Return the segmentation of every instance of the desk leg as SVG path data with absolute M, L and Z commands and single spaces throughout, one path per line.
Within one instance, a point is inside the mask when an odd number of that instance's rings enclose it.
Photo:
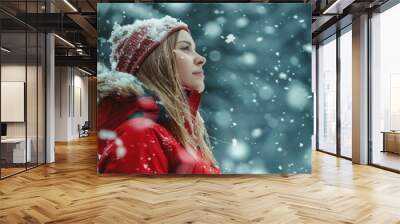
M 383 150 L 380 152 L 386 152 L 386 134 L 385 133 L 381 133 L 383 134 Z

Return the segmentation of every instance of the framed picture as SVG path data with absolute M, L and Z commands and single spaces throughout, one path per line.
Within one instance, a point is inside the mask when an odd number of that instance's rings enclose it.
M 146 174 L 260 174 L 283 173 L 311 173 L 311 138 L 313 131 L 313 94 L 311 90 L 311 8 L 310 4 L 222 3 L 102 3 L 98 5 L 98 132 L 99 136 L 98 153 L 98 173 Z

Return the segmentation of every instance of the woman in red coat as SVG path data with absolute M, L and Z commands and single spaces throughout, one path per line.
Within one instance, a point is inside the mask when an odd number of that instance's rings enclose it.
M 137 20 L 134 24 L 123 26 L 115 25 L 110 40 L 113 45 L 110 58 L 112 66 L 111 72 L 99 64 L 98 87 L 99 98 L 98 111 L 99 146 L 98 153 L 98 172 L 103 173 L 152 174 L 165 174 L 169 173 L 186 174 L 221 174 L 210 147 L 206 130 L 201 116 L 198 110 L 201 97 L 200 93 L 204 90 L 204 78 L 203 67 L 207 60 L 196 52 L 196 47 L 186 24 L 166 15 L 160 19 Z

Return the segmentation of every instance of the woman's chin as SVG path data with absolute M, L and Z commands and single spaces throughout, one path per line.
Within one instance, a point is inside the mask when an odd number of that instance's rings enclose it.
M 202 93 L 204 91 L 205 87 L 203 84 L 202 86 L 201 86 L 197 89 L 199 93 Z
M 200 85 L 196 86 L 190 89 L 195 90 L 198 92 L 201 93 L 204 91 L 205 87 L 204 85 Z
M 205 88 L 198 90 L 198 93 L 203 93 L 204 89 Z
M 205 86 L 204 82 L 200 82 L 196 83 L 192 83 L 191 85 L 184 85 L 184 88 L 188 90 L 195 90 L 199 92 L 200 93 L 202 93 L 204 91 L 205 87 Z

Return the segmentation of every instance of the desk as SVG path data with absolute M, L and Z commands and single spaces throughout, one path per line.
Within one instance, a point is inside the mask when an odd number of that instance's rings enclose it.
M 400 131 L 387 131 L 383 132 L 380 133 L 383 133 L 383 152 L 390 152 L 398 154 L 400 154 Z
M 32 143 L 30 138 L 26 138 L 28 143 L 26 149 L 26 155 L 25 152 L 25 138 L 7 138 L 5 139 L 1 139 L 1 155 L 2 159 L 5 159 L 6 163 L 20 163 L 31 162 L 31 143 Z M 27 161 L 24 160 L 27 158 Z

